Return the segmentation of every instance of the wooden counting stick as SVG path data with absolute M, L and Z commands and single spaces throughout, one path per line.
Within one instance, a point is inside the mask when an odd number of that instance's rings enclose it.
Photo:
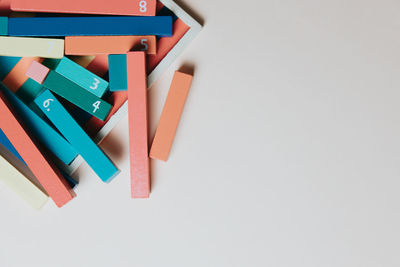
M 97 97 L 80 86 L 63 76 L 54 71 L 52 71 L 43 65 L 39 63 L 34 61 L 28 70 L 26 74 L 27 76 L 36 81 L 43 84 L 43 86 L 77 106 L 101 120 L 105 120 L 110 111 L 112 107 L 111 105 L 100 98 Z
M 8 23 L 9 27 L 8 32 L 10 36 L 102 36 L 147 35 L 168 36 L 172 36 L 172 16 L 166 16 L 140 17 L 130 16 L 106 16 L 102 17 L 45 17 L 23 18 L 9 18 Z
M 148 198 L 150 193 L 150 175 L 148 151 L 148 132 L 147 109 L 147 88 L 145 60 L 145 52 L 129 52 L 127 55 L 128 91 L 129 127 L 130 158 L 131 182 L 132 198 Z
M 151 158 L 167 161 L 169 156 L 170 151 L 184 106 L 193 77 L 190 75 L 177 71 L 174 76 L 161 116 L 151 148 L 150 153 Z
M 62 58 L 64 54 L 64 40 L 60 39 L 40 38 L 19 37 L 5 36 L 0 36 L 0 56 L 31 57 L 57 58 Z
M 132 50 L 139 51 L 146 51 L 147 54 L 156 54 L 156 36 L 67 36 L 65 39 L 65 55 L 98 55 L 119 54 L 126 53 Z
M 108 55 L 109 69 L 110 92 L 119 91 L 126 91 L 127 89 L 127 59 L 126 54 L 119 54 L 115 55 Z
M 0 98 L 0 127 L 4 132 L 30 169 L 43 187 L 58 207 L 61 207 L 71 200 L 76 195 L 62 176 L 60 172 L 51 161 L 50 162 L 31 138 L 17 119 L 12 111 L 8 102 L 3 93 L 3 90 L 8 90 L 1 85 Z
M 83 1 L 79 0 L 57 1 L 45 0 L 13 0 L 11 3 L 11 8 L 13 11 L 26 12 L 43 12 L 58 13 L 93 14 L 116 15 L 146 16 L 154 16 L 156 8 L 156 0 L 123 0 L 103 1 L 87 0 Z

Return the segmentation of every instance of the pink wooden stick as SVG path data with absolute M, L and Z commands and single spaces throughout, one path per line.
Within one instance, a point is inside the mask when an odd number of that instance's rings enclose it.
M 150 193 L 150 176 L 148 150 L 148 132 L 147 109 L 147 90 L 145 52 L 130 52 L 127 54 L 128 92 L 129 126 L 129 135 L 130 151 L 132 198 L 148 198 Z

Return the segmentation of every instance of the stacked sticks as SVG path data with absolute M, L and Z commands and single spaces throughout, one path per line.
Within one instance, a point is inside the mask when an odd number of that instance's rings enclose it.
M 201 30 L 201 26 L 171 0 L 115 0 L 111 3 L 101 3 L 91 0 L 74 0 L 57 2 L 46 0 L 12 0 L 11 5 L 12 15 L 0 18 L 0 109 L 0 178 L 32 206 L 37 209 L 43 206 L 49 195 L 58 207 L 62 207 L 76 196 L 72 188 L 77 184 L 70 176 L 82 161 L 86 162 L 103 182 L 108 183 L 119 174 L 119 169 L 98 145 L 125 113 L 129 113 L 129 138 L 132 198 L 148 198 L 150 193 L 150 158 L 167 161 L 193 76 L 179 72 L 175 73 L 154 139 L 149 151 L 147 90 L 150 85 L 173 61 L 184 47 Z M 69 13 L 62 16 L 52 13 Z M 29 176 L 28 168 L 35 177 Z

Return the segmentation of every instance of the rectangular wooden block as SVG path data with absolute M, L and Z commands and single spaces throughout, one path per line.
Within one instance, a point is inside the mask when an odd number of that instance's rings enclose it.
M 34 209 L 38 210 L 48 201 L 48 196 L 44 193 L 38 188 L 28 179 L 12 165 L 4 158 L 0 155 L 0 180 L 4 182 L 7 186 L 22 198 L 28 204 Z
M 127 89 L 127 58 L 126 54 L 119 54 L 115 55 L 109 55 L 108 59 L 109 65 L 109 72 L 110 90 L 111 92 L 118 91 L 126 91 Z
M 156 159 L 167 161 L 169 156 L 170 151 L 180 119 L 186 99 L 193 77 L 190 75 L 177 71 L 174 76 L 161 116 L 150 151 L 150 157 Z
M 0 35 L 3 36 L 7 36 L 8 34 L 8 17 L 0 17 Z
M 127 57 L 128 87 L 129 131 L 130 160 L 131 180 L 131 188 L 132 198 L 148 198 L 150 193 L 150 175 L 148 151 L 148 126 L 147 103 L 147 91 L 146 68 L 145 52 L 128 52 Z
M 0 56 L 11 56 L 18 57 L 16 56 L 27 57 L 33 57 L 56 58 L 62 58 L 64 54 L 64 40 L 60 39 L 40 38 L 19 37 L 5 36 L 0 36 Z
M 67 36 L 65 39 L 65 55 L 97 55 L 120 54 L 126 53 L 132 50 L 141 51 L 146 51 L 147 54 L 156 54 L 156 38 L 153 34 L 153 36 Z
M 11 3 L 11 8 L 13 11 L 34 12 L 66 13 L 83 14 L 93 14 L 116 15 L 148 16 L 154 16 L 156 8 L 156 0 L 123 0 L 103 1 L 87 0 L 83 1 L 79 0 L 57 1 L 45 0 L 13 0 Z
M 65 57 L 63 57 L 58 64 L 54 70 L 58 73 L 67 78 L 76 84 L 85 89 L 89 92 L 100 98 L 104 95 L 109 85 L 109 83 L 103 79 L 96 75 L 69 59 Z
M 118 17 L 113 16 L 109 17 L 45 17 L 23 18 L 9 18 L 9 36 L 80 36 L 84 35 L 91 36 L 113 35 L 117 36 L 122 35 L 147 35 L 168 36 L 172 36 L 172 17 L 168 16 L 146 17 Z
M 104 153 L 92 140 L 72 117 L 49 90 L 45 90 L 42 94 L 38 96 L 35 100 L 36 105 L 45 113 L 48 118 L 61 133 L 71 144 L 99 177 L 103 182 L 109 182 L 119 173 L 118 169 Z
M 7 101 L 3 93 L 4 87 L 0 93 L 0 127 L 4 132 L 30 169 L 32 172 L 49 195 L 54 201 L 59 208 L 71 200 L 75 195 L 71 188 L 51 161 L 48 161 L 47 157 L 41 151 L 16 118 Z
M 13 109 L 17 112 L 20 118 L 29 129 L 31 135 L 32 135 L 45 147 L 64 163 L 69 165 L 78 155 L 77 150 L 70 145 L 60 134 L 43 119 L 39 116 L 21 101 L 18 97 L 8 90 L 3 90 L 4 95 L 5 95 Z
M 109 113 L 112 107 L 111 105 L 100 98 L 89 92 L 80 86 L 68 79 L 54 71 L 50 70 L 42 64 L 35 62 L 32 63 L 26 74 L 32 79 L 40 83 L 44 79 L 43 86 L 48 89 L 67 100 L 78 107 L 101 120 L 105 119 Z

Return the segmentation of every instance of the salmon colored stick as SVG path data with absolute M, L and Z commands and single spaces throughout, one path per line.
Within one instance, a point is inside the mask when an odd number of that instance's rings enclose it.
M 41 63 L 42 59 L 36 58 L 22 57 L 20 60 L 9 73 L 4 79 L 3 82 L 6 87 L 12 91 L 15 92 L 28 80 L 28 76 L 24 75 L 33 61 L 37 61 Z
M 91 117 L 85 125 L 84 129 L 90 136 L 94 137 L 98 132 L 102 128 L 112 115 L 114 115 L 127 99 L 127 94 L 126 90 L 121 92 L 114 92 L 105 100 L 113 106 L 107 118 L 103 122 L 95 117 Z M 101 77 L 107 73 L 108 69 L 108 55 L 97 55 L 94 59 L 87 67 L 88 70 L 92 72 Z
M 159 39 L 157 45 L 157 53 L 154 55 L 149 55 L 148 58 L 148 64 L 147 69 L 149 74 L 162 60 L 180 40 L 190 28 L 190 27 L 185 24 L 182 20 L 178 19 L 174 22 L 173 29 L 173 35 L 170 37 L 164 37 Z
M 175 135 L 186 100 L 192 82 L 193 76 L 177 71 L 174 76 L 161 116 L 150 151 L 150 158 L 167 161 L 169 156 L 170 151 Z
M 32 12 L 62 13 L 92 14 L 117 15 L 149 16 L 154 16 L 156 8 L 156 0 L 115 0 L 111 1 L 81 0 L 55 1 L 48 0 L 11 0 L 11 8 L 13 11 Z
M 132 198 L 148 198 L 150 193 L 150 176 L 148 150 L 148 132 L 147 109 L 147 79 L 145 63 L 146 63 L 146 57 L 144 52 L 131 52 L 127 54 L 127 65 L 128 85 L 129 135 L 130 159 L 131 181 L 131 188 Z
M 128 52 L 132 50 L 139 51 L 145 51 L 149 54 L 156 54 L 156 36 L 67 36 L 65 39 L 65 55 L 98 55 L 119 54 L 123 54 Z
M 0 91 L 0 127 L 21 156 L 27 165 L 43 187 L 58 207 L 61 207 L 71 200 L 75 195 L 75 194 L 60 172 L 51 161 L 48 160 L 46 156 L 32 139 L 15 117 L 11 107 L 4 95 L 2 91 Z M 8 90 L 3 87 L 1 90 Z

